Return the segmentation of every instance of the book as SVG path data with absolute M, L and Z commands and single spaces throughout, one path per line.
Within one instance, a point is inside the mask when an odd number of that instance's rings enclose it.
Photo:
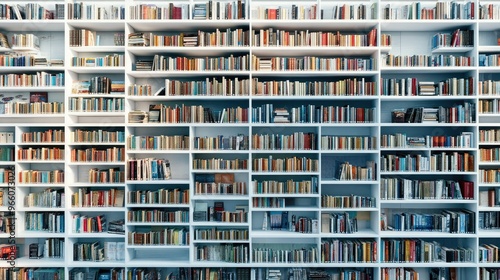
M 162 87 L 158 89 L 154 94 L 154 96 L 165 96 L 165 87 Z
M 44 102 L 48 102 L 48 93 L 46 92 L 30 92 L 30 103 Z
M 29 245 L 29 258 L 32 259 L 39 259 L 43 257 L 44 247 L 43 249 L 43 244 L 33 243 Z
M 207 221 L 208 215 L 207 217 L 208 211 L 208 203 L 206 202 L 196 202 L 195 205 L 193 215 L 193 221 Z
M 115 207 L 123 207 L 124 205 L 124 200 L 125 194 L 124 190 L 118 189 L 116 190 L 115 191 L 115 197 L 113 205 Z
M 149 107 L 149 112 L 148 114 L 149 118 L 149 122 L 154 123 L 160 122 L 160 114 L 161 108 L 154 104 L 151 104 Z

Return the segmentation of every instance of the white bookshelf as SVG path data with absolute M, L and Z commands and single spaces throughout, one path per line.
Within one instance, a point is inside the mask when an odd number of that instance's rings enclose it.
M 118 269 L 126 274 L 137 268 L 159 268 L 164 279 L 170 272 L 177 274 L 180 268 L 211 269 L 225 268 L 235 274 L 240 267 L 252 272 L 253 279 L 268 269 L 279 269 L 284 280 L 292 268 L 321 269 L 331 274 L 347 271 L 367 271 L 376 279 L 384 279 L 384 269 L 402 267 L 414 269 L 422 280 L 432 279 L 430 274 L 443 268 L 457 274 L 456 280 L 480 279 L 484 268 L 499 268 L 500 264 L 479 261 L 479 248 L 483 243 L 500 246 L 497 225 L 490 229 L 480 228 L 479 213 L 500 213 L 500 201 L 493 206 L 482 206 L 478 192 L 500 188 L 500 181 L 489 183 L 481 180 L 483 170 L 498 170 L 500 159 L 481 160 L 482 149 L 500 149 L 500 136 L 495 140 L 480 140 L 481 130 L 499 130 L 500 66 L 480 66 L 480 56 L 499 55 L 500 19 L 480 19 L 480 13 L 487 3 L 500 9 L 500 1 L 472 1 L 475 17 L 471 19 L 403 19 L 403 7 L 417 2 L 384 0 L 356 1 L 307 0 L 278 3 L 273 1 L 244 0 L 243 19 L 191 19 L 199 0 L 181 0 L 172 2 L 189 18 L 175 19 L 132 19 L 130 12 L 139 4 L 167 8 L 170 2 L 139 0 L 87 1 L 83 6 L 123 8 L 124 18 L 75 19 L 68 15 L 71 0 L 36 1 L 52 9 L 57 4 L 63 4 L 66 12 L 64 19 L 42 20 L 0 20 L 0 32 L 8 35 L 33 33 L 40 39 L 40 49 L 26 47 L 0 48 L 0 56 L 12 52 L 23 54 L 34 52 L 49 59 L 64 59 L 64 66 L 0 66 L 0 74 L 64 73 L 64 85 L 0 85 L 0 91 L 8 97 L 23 96 L 29 98 L 31 92 L 47 92 L 49 102 L 64 102 L 64 114 L 0 114 L 0 131 L 14 132 L 14 142 L 0 142 L 0 148 L 14 148 L 14 160 L 0 160 L 1 168 L 13 166 L 16 174 L 16 236 L 19 240 L 17 267 L 62 268 L 64 279 L 71 279 L 73 269 Z M 177 47 L 173 46 L 131 46 L 128 35 L 137 31 L 165 36 L 232 30 L 249 31 L 301 31 L 364 35 L 375 29 L 377 40 L 372 46 L 266 46 L 256 45 L 250 32 L 249 44 L 238 46 Z M 271 122 L 253 122 L 254 108 L 262 108 L 267 104 L 290 110 L 305 105 L 374 109 L 374 121 L 277 123 Z M 222 123 L 216 122 L 132 123 L 128 121 L 129 113 L 135 110 L 149 111 L 149 104 L 204 106 L 216 111 L 239 107 L 247 109 L 247 122 Z M 472 262 L 385 262 L 381 259 L 384 241 L 408 238 L 437 242 L 449 248 L 463 247 L 472 249 Z M 393 177 L 416 181 L 466 181 L 473 183 L 471 199 L 382 199 L 382 182 Z M 393 213 L 417 213 L 436 215 L 445 210 L 457 211 L 470 210 L 475 216 L 472 233 L 454 233 L 423 230 L 385 230 L 380 227 L 381 215 L 387 212 L 388 225 L 394 226 Z M 340 82 L 348 79 L 374 84 L 374 94 L 304 95 L 267 95 L 256 91 L 257 82 Z M 165 85 L 166 78 L 171 81 L 248 80 L 244 94 L 140 96 L 128 94 L 128 86 L 149 84 L 153 93 Z M 428 157 L 468 153 L 475 158 L 468 171 L 381 171 L 382 156 L 389 155 L 419 155 Z M 383 80 L 407 78 L 436 82 L 452 78 L 473 79 L 471 95 L 393 95 L 384 93 Z M 230 70 L 136 70 L 138 61 L 151 60 L 155 54 L 176 58 L 248 57 L 246 68 Z M 444 122 L 396 123 L 391 121 L 391 111 L 413 107 L 451 107 L 470 103 L 475 112 L 470 122 Z M 290 62 L 288 70 L 259 69 L 254 63 L 253 58 L 304 58 L 314 66 L 322 64 L 314 58 L 361 58 L 375 61 L 373 69 L 362 70 L 294 68 Z M 371 241 L 378 246 L 375 260 L 336 262 L 321 261 L 324 243 L 335 241 Z M 403 134 L 409 137 L 440 136 L 456 136 L 462 133 L 471 133 L 472 146 L 403 146 L 385 147 L 381 145 L 382 135 Z M 316 146 L 309 149 L 275 149 L 255 147 L 254 135 L 291 135 L 299 132 L 316 134 Z M 74 259 L 75 244 L 99 242 L 101 247 L 110 242 L 124 242 L 123 260 L 79 261 Z M 394 66 L 383 62 L 388 56 L 472 56 L 470 66 Z M 131 178 L 129 159 L 169 159 L 172 175 L 168 180 L 136 180 Z M 77 214 L 93 217 L 103 214 L 107 222 L 124 219 L 125 235 L 96 232 L 74 233 L 72 217 Z M 82 189 L 93 191 L 121 190 L 124 194 L 124 204 L 119 206 L 79 207 L 72 204 L 72 196 Z M 212 194 L 196 193 L 196 182 L 221 173 L 233 174 L 234 182 L 246 184 L 244 194 Z M 299 250 L 303 247 L 314 248 L 315 261 L 267 262 L 254 260 L 255 250 L 265 245 L 274 250 Z M 138 245 L 131 242 L 129 233 L 169 230 L 190 232 L 183 245 Z M 181 149 L 129 148 L 127 136 L 189 136 L 189 146 Z M 317 161 L 317 170 L 291 171 L 253 170 L 254 159 L 271 159 L 286 160 L 294 157 Z M 31 213 L 64 213 L 65 232 L 60 233 L 27 230 L 26 216 Z M 248 137 L 248 149 L 198 149 L 194 147 L 194 137 L 243 136 Z M 246 250 L 246 262 L 197 259 L 198 247 L 216 248 L 227 244 Z M 92 79 L 101 76 L 124 83 L 124 92 L 74 93 L 73 82 Z M 64 259 L 46 258 L 33 260 L 29 258 L 29 243 L 42 243 L 46 238 L 59 238 L 65 241 Z M 376 137 L 376 147 L 353 149 L 323 149 L 321 136 L 353 137 L 358 136 Z M 317 8 L 311 19 L 262 19 L 257 11 L 267 8 L 291 9 L 292 5 Z M 26 207 L 23 196 L 30 193 L 41 193 L 48 189 L 62 189 L 65 207 Z M 322 230 L 322 218 L 347 212 L 357 218 L 358 231 L 351 233 L 334 233 Z M 451 33 L 457 30 L 473 30 L 473 45 L 431 48 L 431 38 L 437 33 Z M 282 230 L 262 229 L 264 216 L 285 212 L 289 223 L 300 217 L 312 224 L 305 233 L 290 231 L 288 223 Z M 72 149 L 105 151 L 115 147 L 126 149 L 121 161 L 71 161 Z M 221 202 L 229 215 L 245 212 L 244 219 L 235 221 L 194 220 L 196 208 L 205 202 L 210 208 Z M 99 111 L 70 110 L 70 103 L 73 98 L 115 99 L 124 102 L 120 109 Z M 254 182 L 288 182 L 317 181 L 317 186 L 310 191 L 271 192 L 259 191 Z M 64 160 L 19 160 L 17 150 L 28 148 L 64 148 Z M 64 171 L 64 182 L 20 183 L 19 174 L 21 170 Z M 361 167 L 375 161 L 374 177 L 351 180 L 339 179 L 339 170 L 345 162 Z M 94 58 L 115 54 L 124 55 L 124 66 L 73 66 L 72 57 Z M 99 131 L 120 132 L 123 141 L 78 141 L 69 139 L 75 130 Z M 173 192 L 184 201 L 145 203 L 131 201 L 131 194 L 159 190 Z M 347 197 L 351 195 L 375 199 L 372 206 L 328 207 L 322 205 L 324 197 Z M 129 221 L 129 214 L 137 211 L 187 214 L 182 221 Z M 46 131 L 50 129 L 63 131 L 65 139 L 61 142 L 22 142 L 21 133 Z M 332 10 L 343 5 L 366 5 L 366 19 L 331 19 Z M 70 46 L 70 30 L 91 29 L 99 38 L 99 46 Z M 246 231 L 247 239 L 204 239 L 195 237 L 196 230 Z M 195 168 L 193 160 L 247 160 L 246 166 L 238 168 L 214 167 L 207 164 L 207 169 Z M 109 182 L 89 181 L 92 169 L 123 171 L 122 181 Z M 479 92 L 480 82 L 492 80 L 497 83 L 491 86 L 496 92 Z M 268 207 L 253 205 L 257 201 L 270 203 L 274 199 L 283 201 L 284 207 Z M 124 46 L 114 45 L 114 33 L 123 33 Z M 391 35 L 391 46 L 381 46 L 381 35 Z M 437 1 L 420 1 L 421 8 L 431 9 Z M 384 16 L 388 7 L 397 11 L 388 18 Z M 481 110 L 482 103 L 492 105 L 493 110 Z M 317 231 L 312 231 L 313 219 L 318 223 Z M 0 239 L 8 240 L 8 234 L 0 233 Z M 0 188 L 9 188 L 4 181 Z M 0 211 L 9 212 L 3 205 Z M 220 0 L 225 3 L 238 1 Z

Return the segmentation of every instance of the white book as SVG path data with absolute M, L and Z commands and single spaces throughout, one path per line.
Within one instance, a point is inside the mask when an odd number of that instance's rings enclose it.
M 117 242 L 104 242 L 105 256 L 105 260 L 108 261 L 116 261 L 117 259 Z
M 124 261 L 125 257 L 125 242 L 116 242 L 116 261 Z
M 7 132 L 6 135 L 6 143 L 14 143 L 14 133 L 12 132 Z

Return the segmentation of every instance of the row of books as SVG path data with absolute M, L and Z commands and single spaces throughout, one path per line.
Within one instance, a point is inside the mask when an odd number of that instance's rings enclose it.
M 373 161 L 367 161 L 365 166 L 360 166 L 352 164 L 348 162 L 341 163 L 338 167 L 338 174 L 335 180 L 347 180 L 345 181 L 354 180 L 377 180 L 377 166 L 376 168 L 377 163 Z
M 388 4 L 383 8 L 382 17 L 384 19 L 389 19 L 393 20 L 400 19 L 470 19 L 475 19 L 475 3 L 471 1 L 462 3 L 458 3 L 454 1 L 448 1 L 438 2 L 433 5 L 422 4 L 422 3 L 418 1 L 408 5 L 394 4 Z
M 486 207 L 491 207 L 500 206 L 500 189 L 498 188 L 490 188 L 485 190 L 483 189 L 479 190 L 479 206 Z
M 480 99 L 478 102 L 478 113 L 481 114 L 496 114 L 500 112 L 499 107 L 499 100 L 488 100 Z
M 91 46 L 99 46 L 99 42 L 96 42 L 97 38 L 96 32 L 92 30 L 84 29 L 73 29 L 69 30 L 69 45 L 70 47 Z
M 479 149 L 479 153 L 480 161 L 483 162 L 491 162 L 500 161 L 500 149 L 498 148 L 481 148 Z
M 321 196 L 321 207 L 324 208 L 376 208 L 376 198 L 374 197 L 361 196 L 357 195 L 340 196 L 326 195 L 326 194 Z
M 78 214 L 73 214 L 72 219 L 72 228 L 74 233 L 102 233 L 107 231 L 107 221 L 106 216 L 102 215 L 98 215 L 94 217 Z
M 128 44 L 129 46 L 158 47 L 197 47 L 220 46 L 250 46 L 249 37 L 250 32 L 248 30 L 238 29 L 232 29 L 228 28 L 224 30 L 219 30 L 218 28 L 213 32 L 209 32 L 201 30 L 186 33 L 182 32 L 171 35 L 165 35 L 142 32 L 129 33 L 128 37 L 129 39 Z
M 496 268 L 487 268 L 481 267 L 483 268 L 479 268 L 479 274 L 480 279 L 498 279 L 498 278 L 500 274 L 500 269 Z
M 23 132 L 21 135 L 21 142 L 24 143 L 65 143 L 65 134 L 63 129 L 49 129 L 44 131 L 39 131 Z M 12 132 L 7 132 L 6 139 L 5 143 L 13 143 L 13 138 L 14 136 Z M 4 136 L 0 131 L 0 142 L 4 141 L 3 140 Z
M 51 170 L 47 171 L 41 170 L 22 170 L 18 172 L 18 179 L 20 184 L 37 183 L 64 183 L 64 171 L 60 170 Z
M 127 148 L 131 150 L 188 150 L 190 146 L 190 137 L 186 135 L 129 135 L 126 142 L 127 144 Z
M 256 158 L 252 159 L 252 170 L 259 172 L 317 172 L 319 169 L 319 160 L 305 157 L 276 158 L 271 155 L 267 158 Z
M 383 223 L 387 226 L 381 230 L 408 231 L 425 231 L 436 232 L 459 233 L 475 233 L 475 214 L 471 211 L 467 209 L 455 209 L 453 210 L 444 210 L 439 213 L 416 213 L 412 212 L 394 213 L 392 215 L 392 222 L 388 223 L 384 221 Z M 389 218 L 382 212 L 381 219 L 386 220 Z
M 101 57 L 72 57 L 71 62 L 71 66 L 78 67 L 121 67 L 125 66 L 125 58 L 124 54 L 111 54 Z
M 89 80 L 78 80 L 73 82 L 72 87 L 72 94 L 120 94 L 124 93 L 125 89 L 124 82 L 123 80 L 119 80 L 105 76 L 96 76 L 89 78 Z
M 101 46 L 100 37 L 102 35 L 98 35 L 96 31 L 87 29 L 71 29 L 69 36 L 69 46 L 72 47 L 96 46 Z M 114 46 L 124 46 L 124 33 L 120 32 L 116 32 L 114 35 Z
M 309 6 L 305 6 L 292 4 L 290 7 L 282 7 L 284 6 L 276 7 L 265 7 L 259 6 L 251 10 L 251 15 L 252 19 L 278 20 L 312 20 L 318 18 L 318 5 L 314 4 Z
M 73 261 L 90 261 L 94 262 L 111 261 L 124 261 L 125 255 L 125 242 L 104 241 L 102 245 L 100 241 L 95 241 L 93 242 L 77 242 L 73 244 Z
M 499 66 L 500 64 L 500 55 L 496 54 L 479 54 L 478 59 L 478 65 L 481 67 L 490 67 Z
M 255 197 L 253 198 L 252 199 L 252 206 L 255 208 L 285 208 L 286 206 L 286 202 L 285 198 L 275 197 Z
M 0 131 L 0 143 L 7 144 L 13 144 L 14 142 L 14 132 L 8 131 Z M 35 141 L 38 142 L 42 142 L 40 141 Z M 24 141 L 22 140 L 22 142 L 26 142 Z
M 474 45 L 474 41 L 473 30 L 463 30 L 457 29 L 450 33 L 437 33 L 432 37 L 431 42 L 431 49 L 437 49 L 443 47 L 469 47 Z
M 52 279 L 54 278 L 61 279 L 65 277 L 65 268 L 49 268 L 39 267 L 35 268 L 29 267 L 16 267 L 14 268 L 0 268 L 0 274 L 3 279 L 23 279 L 27 279 L 31 274 L 33 278 L 40 279 Z
M 419 273 L 412 268 L 400 267 L 396 268 L 382 268 L 381 273 L 381 280 L 385 280 L 396 279 L 404 280 L 419 279 Z M 436 278 L 439 279 L 441 278 Z M 449 278 L 444 278 L 447 279 Z
M 25 212 L 25 229 L 28 231 L 40 232 L 61 233 L 65 233 L 65 221 L 64 212 Z
M 21 115 L 32 114 L 58 114 L 62 115 L 65 111 L 64 102 L 37 102 L 33 103 L 21 102 L 8 102 L 6 103 L 0 103 L 0 114 L 17 114 Z
M 244 195 L 248 194 L 247 186 L 245 182 L 234 182 L 230 183 L 218 182 L 201 182 L 195 181 L 195 194 L 198 195 Z
M 89 130 L 87 129 L 76 128 L 75 130 L 70 132 L 70 141 L 76 143 L 96 143 L 94 144 L 103 143 L 125 143 L 125 131 L 117 131 L 101 129 L 101 128 Z
M 220 108 L 214 109 L 206 107 L 202 105 L 172 104 L 174 105 L 158 104 L 150 104 L 148 113 L 139 111 L 135 111 L 129 112 L 129 123 L 136 123 L 144 122 L 155 123 L 248 123 L 248 109 L 239 107 L 227 108 Z M 139 113 L 145 115 L 141 118 L 135 115 Z M 124 98 L 120 100 L 124 103 Z
M 168 159 L 159 159 L 148 158 L 144 159 L 131 159 L 127 160 L 127 171 L 128 176 L 127 180 L 135 180 L 139 181 L 150 180 L 168 180 L 172 178 L 170 163 Z
M 359 239 L 326 239 L 321 241 L 321 263 L 335 263 L 358 262 L 376 262 L 378 259 L 378 246 L 376 241 Z
M 369 71 L 376 70 L 376 60 L 373 58 L 362 58 L 340 57 L 317 57 L 313 56 L 297 57 L 274 57 L 268 58 L 252 55 L 251 62 L 251 69 L 255 71 Z
M 353 78 L 343 79 L 336 81 L 313 81 L 273 80 L 268 81 L 257 78 L 252 79 L 252 95 L 277 96 L 372 96 L 376 95 L 376 83 L 363 78 Z
M 189 233 L 189 229 L 181 228 L 165 228 L 161 230 L 153 230 L 146 232 L 142 232 L 128 231 L 128 245 L 140 245 L 144 246 L 151 245 L 163 245 L 184 246 L 189 245 L 190 241 Z
M 478 18 L 481 19 L 496 19 L 494 20 L 500 19 L 500 13 L 499 15 L 500 10 L 498 9 L 498 5 L 491 3 L 481 3 L 479 6 L 478 14 Z
M 13 53 L 8 53 L 0 55 L 0 66 L 5 67 L 43 67 L 58 66 L 56 65 L 52 65 L 52 61 L 49 62 L 46 57 L 22 52 L 11 52 Z M 24 47 L 17 47 L 20 48 L 26 48 Z
M 73 280 L 102 279 L 113 279 L 124 280 L 126 276 L 125 268 L 113 268 L 109 269 L 103 268 L 74 268 L 69 271 L 70 279 Z M 130 277 L 126 279 L 131 279 Z
M 47 5 L 41 5 L 38 3 L 25 3 L 21 4 L 0 4 L 0 20 L 43 20 L 60 19 L 64 19 L 64 4 L 55 4 L 50 7 Z
M 160 188 L 155 190 L 139 190 L 129 191 L 127 194 L 127 204 L 137 204 L 139 205 L 150 204 L 167 205 L 165 204 L 174 205 L 188 205 L 190 201 L 189 189 L 180 190 L 179 188 L 169 189 Z
M 250 59 L 249 55 L 237 56 L 230 55 L 229 57 L 206 57 L 202 58 L 192 57 L 169 57 L 162 55 L 154 55 L 153 60 L 138 60 L 134 65 L 133 70 L 138 71 L 245 71 L 249 70 L 250 63 Z
M 246 2 L 242 0 L 228 2 L 214 1 L 210 0 L 205 3 L 200 3 L 194 4 L 192 14 L 192 19 L 197 20 L 210 20 L 239 19 L 246 19 L 246 14 L 245 10 Z
M 49 188 L 39 192 L 32 192 L 24 197 L 24 207 L 35 207 L 56 208 L 65 208 L 65 196 L 64 189 L 55 189 Z M 3 190 L 2 195 L 3 197 Z
M 329 135 L 321 136 L 321 150 L 372 150 L 377 149 L 378 145 L 376 136 L 345 136 Z
M 133 6 L 129 6 L 129 19 L 134 20 L 163 20 L 174 19 L 178 20 L 183 19 L 189 19 L 189 12 L 190 4 L 179 4 L 169 3 L 164 6 L 159 6 L 155 4 L 140 4 Z
M 290 135 L 270 134 L 258 134 L 252 135 L 252 149 L 257 150 L 317 150 L 317 136 L 315 133 L 301 132 L 296 132 Z
M 215 158 L 210 159 L 193 159 L 192 166 L 193 170 L 247 170 L 249 166 L 248 163 L 248 159 L 233 159 Z
M 450 78 L 436 82 L 437 81 L 423 81 L 416 78 L 404 78 L 400 79 L 392 78 L 385 78 L 381 79 L 381 95 L 384 96 L 435 96 L 433 95 L 442 96 L 473 96 L 475 91 L 474 81 L 473 77 L 462 78 L 454 77 Z
M 500 82 L 498 81 L 490 80 L 486 79 L 488 80 L 479 81 L 478 84 L 478 95 L 499 95 L 500 93 Z
M 209 245 L 196 245 L 194 251 L 195 249 L 195 261 L 214 261 L 230 263 L 247 263 L 250 261 L 248 244 L 211 244 Z
M 30 148 L 19 148 L 17 151 L 17 159 L 20 160 L 64 160 L 64 148 L 55 147 L 51 148 L 47 147 L 37 148 L 28 147 Z M 3 148 L 5 149 L 0 149 L 0 158 L 6 158 L 3 160 L 9 160 L 8 148 Z M 14 151 L 9 151 L 12 152 Z
M 249 233 L 248 229 L 228 229 L 212 227 L 208 229 L 198 228 L 194 228 L 194 240 L 222 240 L 220 241 L 228 240 L 226 241 L 235 240 L 249 240 Z
M 88 182 L 91 183 L 96 183 L 100 184 L 107 183 L 124 183 L 125 181 L 125 171 L 119 169 L 119 167 L 113 167 L 111 168 L 103 169 L 95 168 L 91 168 L 88 173 Z
M 318 259 L 318 250 L 314 246 L 309 248 L 291 249 L 283 249 L 261 248 L 254 248 L 252 251 L 252 261 L 258 263 L 316 263 Z
M 302 105 L 299 107 L 286 108 L 288 107 L 277 107 L 273 104 L 264 104 L 260 106 L 252 108 L 252 115 L 251 119 L 253 123 L 372 123 L 376 121 L 376 108 L 362 108 L 354 107 L 349 105 L 341 106 L 311 105 Z
M 52 258 L 64 258 L 65 243 L 64 239 L 60 238 L 47 238 L 44 243 L 33 243 L 29 245 L 29 259 Z
M 124 207 L 124 191 L 121 189 L 112 188 L 110 189 L 98 189 L 80 188 L 71 195 L 71 203 L 72 207 Z
M 335 233 L 350 234 L 358 232 L 358 224 L 356 214 L 355 212 L 344 212 L 342 213 L 322 213 L 321 218 L 321 232 L 326 233 Z
M 60 87 L 64 86 L 64 73 L 48 72 L 43 71 L 39 71 L 35 73 L 16 73 L 4 74 L 0 75 L 0 87 Z
M 192 80 L 190 81 L 165 79 L 165 96 L 197 96 L 199 95 L 204 96 L 249 96 L 250 80 L 236 77 L 232 78 L 226 77 L 216 78 L 218 77 L 208 78 L 208 77 L 203 80 Z
M 14 148 L 12 147 L 4 147 L 0 148 L 0 161 L 14 161 L 15 159 L 14 152 Z M 19 157 L 17 158 L 21 160 L 25 159 L 29 159 L 30 158 L 25 158 L 17 156 Z M 19 153 L 23 154 L 21 149 L 18 150 L 18 154 L 19 156 Z M 43 153 L 43 155 L 47 155 L 48 157 L 48 153 Z M 65 153 L 62 153 L 62 157 L 63 155 Z M 31 152 L 29 155 L 31 156 Z
M 125 9 L 124 5 L 119 5 L 110 4 L 112 5 L 92 4 L 85 4 L 81 2 L 77 3 L 67 3 L 68 19 L 73 20 L 121 20 L 125 19 Z
M 432 154 L 428 157 L 420 154 L 397 155 L 399 154 L 385 154 L 381 156 L 380 161 L 381 169 L 380 167 L 381 172 L 427 172 L 456 171 L 473 171 L 474 156 L 470 153 L 465 152 L 463 153 L 447 153 L 444 152 L 440 153 Z
M 500 129 L 492 128 L 488 129 L 480 128 L 479 131 L 478 136 L 479 134 L 479 142 L 482 143 L 491 143 L 500 142 Z
M 13 230 L 15 230 L 15 222 L 16 224 L 15 217 L 15 213 L 5 212 L 0 214 L 0 232 L 3 233 L 9 233 Z M 3 200 L 2 198 L 2 202 L 4 202 Z
M 420 199 L 424 200 L 431 199 L 474 199 L 474 182 L 463 180 L 446 180 L 442 179 L 434 180 L 419 180 L 404 178 L 393 178 L 385 177 L 381 178 L 380 191 L 380 196 L 382 200 L 407 199 Z
M 396 109 L 392 111 L 392 122 L 395 123 L 474 123 L 475 121 L 476 113 L 475 104 L 467 102 L 462 103 L 464 104 L 459 104 L 452 107 L 446 107 L 442 106 L 434 107 L 409 107 L 405 109 Z
M 127 218 L 128 222 L 141 223 L 189 223 L 189 212 L 181 210 L 174 211 L 155 209 L 150 210 L 142 209 L 136 210 L 129 210 L 127 213 Z
M 405 133 L 383 134 L 381 138 L 381 148 L 431 148 L 438 147 L 461 148 L 474 148 L 474 138 L 472 132 L 463 132 L 460 134 L 455 136 L 451 135 L 440 135 L 410 136 Z M 483 142 L 486 140 L 481 140 L 481 136 L 479 141 Z M 483 136 L 485 135 L 485 132 L 482 132 Z M 490 137 L 491 133 L 486 136 Z
M 320 12 L 320 19 L 346 20 L 358 20 L 375 19 L 378 13 L 377 10 L 377 3 L 373 3 L 369 6 L 365 4 L 332 4 L 329 3 L 328 7 L 322 8 Z M 332 5 L 331 8 L 329 6 Z
M 213 222 L 236 223 L 244 223 L 248 222 L 248 206 L 244 205 L 239 205 L 235 206 L 235 211 L 229 211 L 224 208 L 224 201 L 215 201 L 212 206 L 208 206 L 208 202 L 196 201 L 194 206 L 193 221 L 198 222 L 208 221 Z
M 272 180 L 258 181 L 256 180 L 252 182 L 253 192 L 256 194 L 314 194 L 318 193 L 318 178 L 312 176 L 310 180 L 296 180 L 290 179 L 286 181 L 278 181 Z
M 451 248 L 436 241 L 427 241 L 420 239 L 384 239 L 381 241 L 380 256 L 380 262 L 390 262 L 399 263 L 403 262 L 418 263 L 426 262 L 427 263 L 444 262 L 448 263 L 453 262 L 473 262 L 475 255 L 472 249 L 460 247 L 456 248 Z
M 353 47 L 377 46 L 376 35 L 377 37 L 377 29 L 373 29 L 365 34 L 341 34 L 341 31 L 331 31 L 333 32 L 323 31 L 296 30 L 294 31 L 282 30 L 271 28 L 268 29 L 252 30 L 250 35 L 252 39 L 252 45 L 257 47 L 278 46 L 292 47 L 297 46 L 309 46 L 314 47 L 323 46 L 334 47 L 332 46 Z
M 488 183 L 486 184 L 492 183 L 496 183 L 500 182 L 500 170 L 490 169 L 479 169 L 478 173 L 479 175 L 479 182 L 482 183 Z
M 359 280 L 370 280 L 374 279 L 373 273 L 373 269 L 369 268 L 356 269 L 343 267 L 338 270 L 329 271 L 317 268 L 294 267 L 292 268 L 252 268 L 250 272 L 251 278 L 240 278 L 243 279 L 259 279 L 278 280 L 282 279 L 299 280 L 307 279 L 316 280 L 342 280 L 346 279 Z M 398 280 L 411 280 L 402 278 Z M 389 278 L 393 280 L 397 278 Z
M 499 229 L 500 227 L 500 216 L 498 212 L 492 211 L 482 211 L 478 213 L 478 220 L 479 228 L 483 230 Z
M 69 110 L 72 112 L 125 112 L 125 99 L 121 98 L 105 97 L 69 97 Z
M 211 137 L 207 136 L 203 137 L 194 137 L 193 142 L 193 148 L 196 150 L 248 150 L 249 144 L 249 138 L 247 135 L 239 134 L 235 136 L 227 136 L 219 135 L 215 137 Z
M 437 54 L 433 55 L 398 55 L 388 54 L 382 56 L 381 63 L 381 67 L 467 67 L 474 66 L 474 57 L 469 56 Z
M 71 149 L 70 154 L 72 162 L 123 162 L 125 159 L 125 147 L 119 147 L 99 148 L 91 147 L 93 148 Z

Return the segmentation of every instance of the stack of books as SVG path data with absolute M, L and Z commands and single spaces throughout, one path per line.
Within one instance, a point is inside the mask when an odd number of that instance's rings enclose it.
M 109 222 L 108 227 L 108 233 L 113 234 L 119 234 L 124 235 L 125 231 L 125 224 L 123 218 L 122 220 L 118 220 Z

